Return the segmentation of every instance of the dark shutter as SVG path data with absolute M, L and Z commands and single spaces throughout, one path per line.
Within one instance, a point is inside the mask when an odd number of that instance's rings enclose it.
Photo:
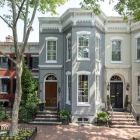
M 33 59 L 34 58 L 30 57 L 30 69 L 32 69 L 32 63 Z
M 8 67 L 10 70 L 11 66 L 11 61 L 12 60 L 8 59 Z
M 10 79 L 7 79 L 7 93 L 10 93 Z
M 14 77 L 13 82 L 13 92 L 15 95 L 16 87 L 16 79 Z

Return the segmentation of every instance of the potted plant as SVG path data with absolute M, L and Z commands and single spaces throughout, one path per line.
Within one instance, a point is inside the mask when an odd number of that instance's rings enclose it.
M 107 95 L 107 110 L 110 110 L 111 108 L 110 103 L 111 105 L 110 101 L 110 97 L 111 96 Z
M 60 113 L 60 119 L 62 120 L 62 124 L 65 125 L 69 125 L 69 111 L 67 110 L 61 110 Z
M 44 111 L 45 105 L 46 102 L 44 101 L 45 102 L 41 101 L 39 104 L 39 109 L 40 111 Z
M 103 111 L 99 111 L 101 112 L 98 112 L 96 117 L 97 121 L 97 124 L 100 126 L 107 126 L 109 119 L 109 117 L 107 113 Z
M 124 105 L 126 112 L 128 107 L 129 101 L 127 100 L 129 100 L 128 96 L 127 94 L 125 98 L 125 103 Z

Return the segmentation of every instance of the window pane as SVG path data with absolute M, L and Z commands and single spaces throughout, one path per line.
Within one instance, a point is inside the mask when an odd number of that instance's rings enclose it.
M 137 41 L 137 60 L 140 60 L 140 38 L 138 38 Z
M 67 59 L 71 59 L 71 39 L 70 36 L 67 40 L 68 42 L 67 46 L 68 44 L 67 49 Z
M 138 38 L 137 41 L 137 48 L 140 49 L 140 38 Z
M 38 57 L 34 57 L 33 56 L 32 61 L 33 68 L 38 68 L 39 62 L 39 58 Z
M 86 75 L 79 75 L 78 78 L 78 102 L 88 102 L 88 76 Z
M 120 52 L 115 51 L 117 52 L 112 52 L 112 61 L 121 61 L 121 52 L 119 51 Z
M 140 76 L 138 76 L 138 103 L 140 103 Z

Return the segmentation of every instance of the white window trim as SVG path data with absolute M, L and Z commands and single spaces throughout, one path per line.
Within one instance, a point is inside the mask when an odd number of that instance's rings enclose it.
M 47 37 L 45 38 L 46 42 L 46 62 L 44 63 L 57 63 L 57 42 L 58 38 L 56 37 Z M 48 41 L 56 41 L 56 60 L 47 60 L 47 47 Z
M 7 76 L 0 76 L 0 79 L 9 79 L 11 77 Z
M 90 94 L 89 81 L 89 75 L 92 73 L 88 71 L 79 71 L 75 73 L 77 73 L 77 106 L 90 106 Z M 82 102 L 78 102 L 78 76 L 81 75 L 87 75 L 88 77 L 88 102 L 84 102 L 86 103 Z
M 78 53 L 79 47 L 79 37 L 80 35 L 90 35 L 92 33 L 88 31 L 79 31 L 75 33 L 77 33 L 77 60 L 80 61 L 90 61 L 90 44 L 89 44 L 88 48 L 89 46 L 88 58 L 79 58 L 79 51 Z M 90 36 L 89 36 L 89 40 L 90 40 Z M 90 41 L 88 42 L 90 43 Z
M 111 63 L 115 63 L 113 64 L 118 63 L 123 63 L 122 60 L 122 44 L 123 38 L 121 37 L 112 37 L 111 40 Z M 120 45 L 121 52 L 121 56 L 120 54 L 121 58 L 120 61 L 113 61 L 112 58 L 112 49 L 113 51 L 112 46 L 112 41 L 116 41 L 114 40 L 121 41 L 121 47 Z
M 66 62 L 70 62 L 72 60 L 70 59 L 68 59 L 68 39 L 71 38 L 71 33 L 68 33 L 66 37 L 67 41 L 67 48 L 66 52 L 67 50 L 66 55 L 66 59 L 67 57 Z M 71 56 L 69 57 L 71 58 Z
M 140 62 L 140 58 L 138 61 L 137 56 L 137 49 L 138 45 L 137 47 L 137 41 L 140 37 L 139 33 L 136 38 L 135 36 L 136 41 L 135 39 L 136 45 L 136 61 L 134 62 Z M 138 37 L 138 35 L 139 35 L 139 36 Z
M 67 71 L 69 72 L 66 72 L 66 104 L 71 105 L 70 100 L 68 100 L 68 95 L 69 97 L 68 92 L 68 76 L 71 76 L 71 72 Z
M 138 101 L 138 76 L 140 76 L 140 72 L 136 72 L 138 73 L 135 73 L 136 77 L 136 104 L 139 105 L 140 105 L 140 103 Z

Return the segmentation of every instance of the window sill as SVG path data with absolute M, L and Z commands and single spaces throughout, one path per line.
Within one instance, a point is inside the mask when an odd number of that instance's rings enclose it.
M 135 105 L 140 105 L 140 103 L 135 103 Z
M 140 63 L 140 60 L 136 60 L 135 63 Z
M 6 92 L 0 92 L 0 94 L 9 94 Z
M 88 103 L 78 103 L 77 106 L 90 106 L 90 104 Z
M 111 61 L 112 64 L 122 64 L 124 62 L 120 61 Z
M 57 61 L 47 61 L 44 63 L 57 63 Z
M 66 59 L 66 62 L 70 62 L 71 60 L 72 59 L 68 59 L 67 61 Z
M 70 101 L 67 101 L 66 104 L 71 105 Z
M 39 70 L 39 68 L 32 68 L 32 70 Z
M 77 58 L 77 61 L 90 61 L 90 59 L 89 58 L 83 59 Z

